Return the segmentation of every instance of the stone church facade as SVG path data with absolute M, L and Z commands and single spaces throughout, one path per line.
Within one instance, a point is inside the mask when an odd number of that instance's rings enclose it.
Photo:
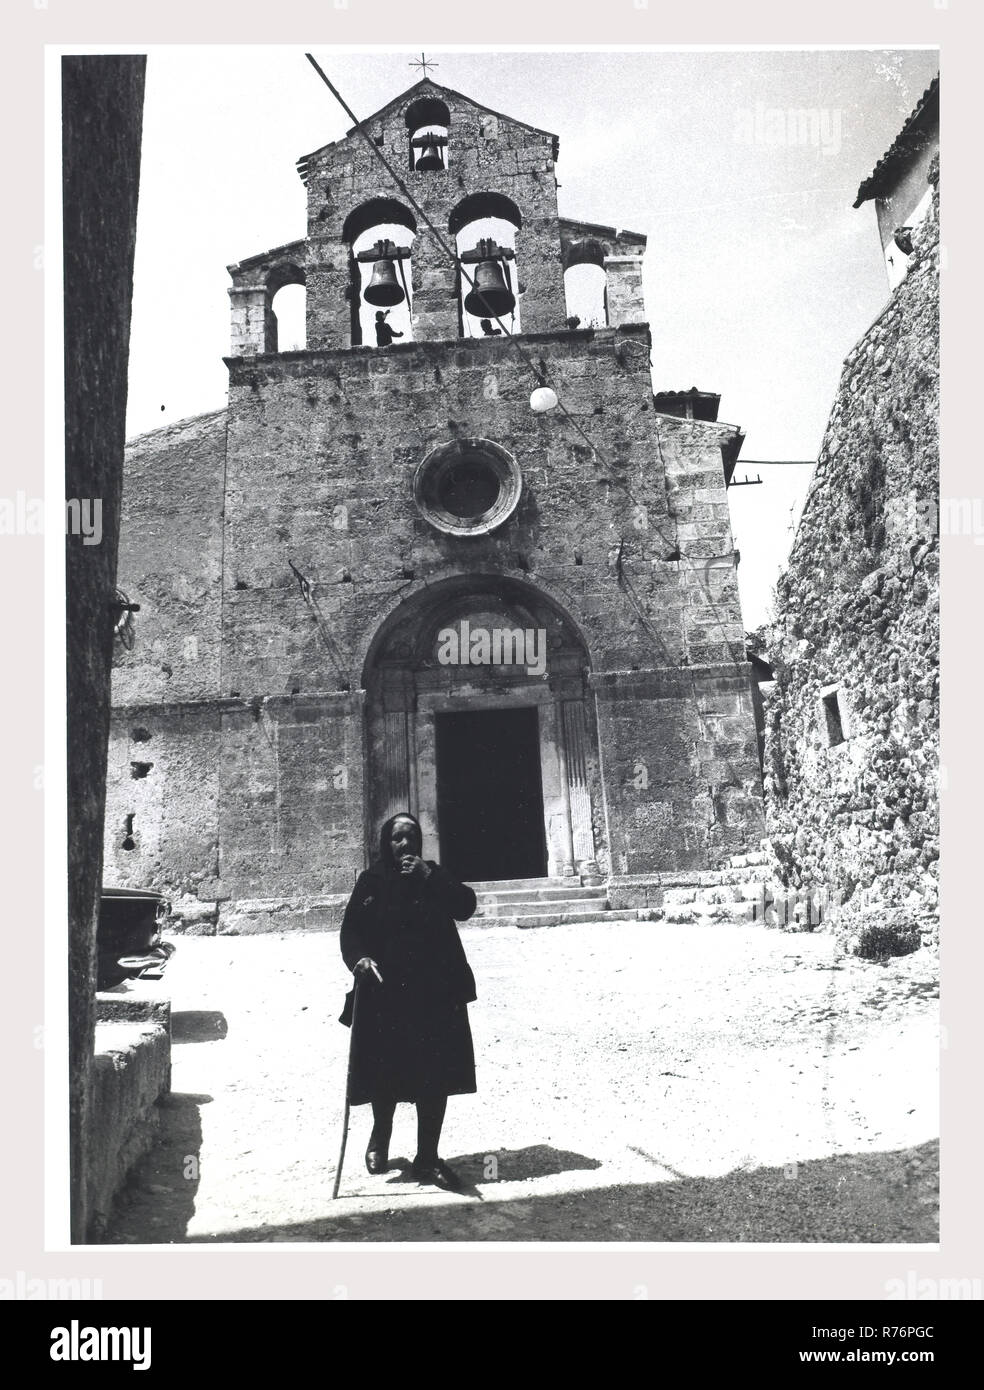
M 425 78 L 340 140 L 298 161 L 309 199 L 306 237 L 232 266 L 228 408 L 131 440 L 127 461 L 118 582 L 138 609 L 133 646 L 116 657 L 105 849 L 105 881 L 164 890 L 188 926 L 229 931 L 334 923 L 387 815 L 409 807 L 424 825 L 425 851 L 472 881 L 548 878 L 607 885 L 629 907 L 660 874 L 718 867 L 762 841 L 761 775 L 726 490 L 743 436 L 717 419 L 716 396 L 653 391 L 640 276 L 645 237 L 558 216 L 555 136 L 489 110 Z M 605 325 L 584 328 L 568 317 L 564 272 L 585 263 L 605 273 Z M 280 353 L 272 297 L 287 283 L 306 286 L 306 347 Z M 377 347 L 365 291 L 376 285 L 404 336 Z M 466 307 L 471 279 L 494 290 L 499 332 Z

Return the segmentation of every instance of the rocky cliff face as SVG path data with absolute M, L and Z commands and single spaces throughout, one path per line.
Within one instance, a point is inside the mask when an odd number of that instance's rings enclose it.
M 931 214 L 917 229 L 908 273 L 882 313 L 847 358 L 787 571 L 777 587 L 776 618 L 768 639 L 777 679 L 766 704 L 765 788 L 771 835 L 781 879 L 793 889 L 831 894 L 834 915 L 863 901 L 908 908 L 917 915 L 936 908 L 938 873 L 938 691 L 939 599 L 938 454 L 938 197 Z M 933 162 L 929 182 L 938 184 L 938 162 Z

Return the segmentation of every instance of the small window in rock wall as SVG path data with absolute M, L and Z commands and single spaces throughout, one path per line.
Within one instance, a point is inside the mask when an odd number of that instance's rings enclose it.
M 828 746 L 835 747 L 846 742 L 847 732 L 847 723 L 840 688 L 835 686 L 821 691 L 821 703 Z

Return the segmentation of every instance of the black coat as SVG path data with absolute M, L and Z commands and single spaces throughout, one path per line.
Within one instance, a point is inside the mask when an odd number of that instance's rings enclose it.
M 412 1101 L 423 1095 L 449 1095 L 476 1091 L 472 1042 L 466 1005 L 476 999 L 475 983 L 455 922 L 468 919 L 476 909 L 475 893 L 431 861 L 431 873 L 424 882 L 377 866 L 361 873 L 345 911 L 340 936 L 341 953 L 349 970 L 364 956 L 378 964 L 382 984 L 371 973 L 359 984 L 349 1079 L 349 1103 L 360 1104 L 375 1098 Z

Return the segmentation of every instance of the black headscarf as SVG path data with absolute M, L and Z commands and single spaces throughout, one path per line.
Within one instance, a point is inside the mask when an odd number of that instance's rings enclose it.
M 392 856 L 390 844 L 390 836 L 394 824 L 401 819 L 410 821 L 414 825 L 416 836 L 416 843 L 414 851 L 419 858 L 422 854 L 422 829 L 417 819 L 408 812 L 400 812 L 388 819 L 381 828 L 379 844 L 380 865 L 383 870 L 398 871 L 398 866 Z

